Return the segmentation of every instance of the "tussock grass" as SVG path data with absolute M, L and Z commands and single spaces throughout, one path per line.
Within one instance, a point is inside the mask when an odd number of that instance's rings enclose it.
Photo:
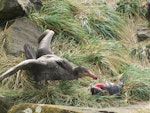
M 78 10 L 75 6 L 71 5 L 68 1 L 62 0 L 52 0 L 50 1 L 46 1 L 43 7 L 39 13 L 32 13 L 30 16 L 29 14 L 30 18 L 31 18 L 38 23 L 43 25 L 45 27 L 43 28 L 48 28 L 54 30 L 58 35 L 59 33 L 58 37 L 61 33 L 61 38 L 66 38 L 73 39 L 77 42 L 82 41 L 84 41 L 84 38 L 87 38 L 87 34 L 82 28 L 79 22 L 75 19 L 75 15 Z
M 37 103 L 58 104 L 76 106 L 83 107 L 93 107 L 97 108 L 115 106 L 121 106 L 125 104 L 138 102 L 143 101 L 148 101 L 149 99 L 150 77 L 149 79 L 150 74 L 149 63 L 148 64 L 144 58 L 144 62 L 136 58 L 136 56 L 131 56 L 131 52 L 132 48 L 136 48 L 137 44 L 136 37 L 136 30 L 138 26 L 134 19 L 130 21 L 128 17 L 123 19 L 115 10 L 100 1 L 94 3 L 82 4 L 75 6 L 71 2 L 64 0 L 50 0 L 52 1 L 45 0 L 44 5 L 38 14 L 36 11 L 27 16 L 43 28 L 43 30 L 48 28 L 54 30 L 56 33 L 52 42 L 52 49 L 55 54 L 59 56 L 67 59 L 73 63 L 73 65 L 82 65 L 87 67 L 99 76 L 99 80 L 95 81 L 89 78 L 84 78 L 76 80 L 70 81 L 49 81 L 48 87 L 42 84 L 35 88 L 34 83 L 28 74 L 24 71 L 20 71 L 12 76 L 5 79 L 1 84 L 0 94 L 7 96 L 11 96 L 14 100 L 16 104 L 26 102 Z M 120 98 L 116 98 L 115 94 L 112 96 L 106 95 L 98 95 L 92 96 L 90 93 L 90 85 L 108 80 L 113 82 L 117 82 L 124 76 L 128 77 L 126 81 Z M 6 37 L 1 37 L 0 45 L 2 45 L 0 49 L 0 73 L 2 73 L 9 68 L 15 65 L 23 60 L 23 55 L 19 58 L 14 57 L 6 54 L 3 48 L 4 38 Z M 13 95 L 16 91 L 18 95 Z
M 92 4 L 88 4 L 87 7 L 84 7 L 85 9 L 80 5 L 79 6 L 75 6 L 71 3 L 67 1 L 63 0 L 59 1 L 55 0 L 50 0 L 52 1 L 47 1 L 39 13 L 32 13 L 28 16 L 35 21 L 40 25 L 44 26 L 44 28 L 48 28 L 53 30 L 62 38 L 74 39 L 77 42 L 85 41 L 89 39 L 94 34 L 95 37 L 110 39 L 121 39 L 120 35 L 118 31 L 121 31 L 123 27 L 124 22 L 123 18 L 121 18 L 113 8 L 108 8 L 107 5 L 100 1 Z
M 126 15 L 127 16 L 128 15 L 130 17 L 135 16 L 139 16 L 144 17 L 145 16 L 145 12 L 146 12 L 145 8 L 142 7 L 142 2 L 146 2 L 142 0 L 137 0 L 139 1 L 135 0 L 130 0 L 126 1 L 122 0 L 118 0 L 120 1 L 117 3 L 117 6 L 116 11 L 117 11 L 121 13 Z
M 92 10 L 90 14 L 88 16 L 90 25 L 92 29 L 94 29 L 95 32 L 93 32 L 99 36 L 97 37 L 100 37 L 108 39 L 121 39 L 120 35 L 118 31 L 122 31 L 124 23 L 123 18 L 120 17 L 114 9 L 109 7 L 105 4 L 99 3 L 97 8 L 96 10 Z
M 123 91 L 127 91 L 125 92 L 127 101 L 132 100 L 143 101 L 149 101 L 150 97 L 149 93 L 150 95 L 150 69 L 148 68 L 144 68 L 142 69 L 134 65 L 131 65 L 131 67 L 130 65 L 124 73 L 127 77 L 128 75 L 128 81 L 127 79 L 125 90 Z M 131 102 L 133 101 L 129 101 Z

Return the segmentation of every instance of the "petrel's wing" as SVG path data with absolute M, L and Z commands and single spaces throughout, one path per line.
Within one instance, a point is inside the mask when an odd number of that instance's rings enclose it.
M 47 64 L 43 62 L 40 62 L 35 59 L 30 59 L 23 61 L 15 66 L 9 69 L 1 75 L 0 76 L 0 81 L 1 81 L 6 78 L 17 72 L 19 70 L 26 70 L 29 66 L 33 65 L 37 65 L 46 66 Z
M 27 44 L 25 44 L 24 47 L 24 52 L 26 59 L 36 59 L 37 57 L 37 55 L 35 54 L 37 54 L 33 47 Z

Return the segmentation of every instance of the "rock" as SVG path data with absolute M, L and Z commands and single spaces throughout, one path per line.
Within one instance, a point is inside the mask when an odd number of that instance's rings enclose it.
M 147 45 L 146 47 L 147 49 L 146 50 L 147 58 L 150 64 L 150 45 Z
M 41 0 L 1 0 L 0 3 L 0 24 L 5 23 L 7 21 L 14 19 L 18 17 L 20 17 L 24 16 L 24 15 L 29 13 L 32 8 L 34 8 L 36 10 L 40 10 L 41 6 L 42 8 L 42 4 Z
M 150 39 L 150 28 L 141 28 L 137 30 L 137 40 L 140 41 L 138 42 L 143 41 L 147 39 Z
M 11 101 L 5 97 L 0 95 L 0 112 L 3 113 L 7 113 L 7 111 L 12 105 Z
M 147 103 L 135 105 L 131 105 L 126 107 L 121 107 L 105 108 L 98 109 L 96 108 L 80 107 L 66 106 L 56 105 L 40 104 L 34 104 L 26 103 L 13 106 L 8 112 L 9 113 L 120 113 L 121 110 L 121 113 L 149 113 L 150 107 L 149 108 L 150 103 L 149 102 Z
M 149 44 L 150 38 L 150 28 L 146 27 L 142 28 L 141 28 L 137 30 L 137 38 L 138 42 L 142 43 L 140 44 L 143 46 L 136 49 L 136 53 L 134 53 L 138 55 L 140 59 L 147 58 L 150 63 L 150 42 Z
M 28 43 L 28 44 L 32 45 L 34 49 L 37 49 L 38 45 L 38 38 L 42 33 L 42 32 L 38 26 L 34 23 L 28 19 L 26 18 L 19 18 L 21 19 L 16 19 L 14 23 L 6 30 L 6 39 L 5 48 L 7 53 L 15 56 L 19 56 L 23 51 L 23 48 L 24 44 Z
M 11 108 L 8 112 L 9 113 L 82 113 L 80 111 L 67 109 L 65 108 L 61 108 L 58 106 L 49 105 L 43 104 L 18 104 L 20 105 L 16 105 Z
M 1 0 L 0 5 L 0 23 L 7 21 L 5 20 L 10 20 L 20 16 L 24 16 L 25 15 L 25 11 L 26 13 L 29 9 L 29 4 L 30 4 L 29 0 Z
M 34 9 L 38 11 L 39 10 L 40 10 L 43 5 L 42 4 L 42 0 L 30 0 L 30 1 L 33 5 Z

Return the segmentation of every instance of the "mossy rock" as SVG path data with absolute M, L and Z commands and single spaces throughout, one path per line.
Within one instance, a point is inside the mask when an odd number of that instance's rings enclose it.
M 148 102 L 144 102 L 146 103 L 140 103 L 136 105 L 132 105 L 124 107 L 120 107 L 100 108 L 99 109 L 97 108 L 81 107 L 70 106 L 56 105 L 40 104 L 36 104 L 26 103 L 13 106 L 8 112 L 9 113 L 120 113 L 121 110 L 121 113 L 149 113 L 150 109 L 149 107 L 150 103 Z
M 82 112 L 78 111 L 68 109 L 62 108 L 58 106 L 49 105 L 43 104 L 31 104 L 25 103 L 27 104 L 21 104 L 13 106 L 8 112 L 9 113 L 80 113 Z
M 5 97 L 0 95 L 0 113 L 7 113 L 7 112 L 11 105 L 12 105 L 10 100 L 9 99 Z
M 1 102 L 0 107 L 0 111 L 3 113 L 7 113 L 8 106 L 0 100 L 0 104 Z

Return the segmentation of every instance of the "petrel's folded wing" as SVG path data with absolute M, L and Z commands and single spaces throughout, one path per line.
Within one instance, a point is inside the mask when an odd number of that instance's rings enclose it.
M 39 44 L 43 38 L 49 34 L 51 34 L 48 36 L 52 37 L 54 33 L 52 30 L 46 29 L 48 30 L 45 30 L 39 38 L 38 41 Z M 49 41 L 48 43 L 50 43 Z
M 26 59 L 36 59 L 37 57 L 37 55 L 35 54 L 37 54 L 33 47 L 27 44 L 25 44 L 24 47 L 24 52 Z
M 29 66 L 34 65 L 39 65 L 43 66 L 41 65 L 46 66 L 46 63 L 37 61 L 36 59 L 29 59 L 24 61 L 23 61 L 15 66 L 9 69 L 1 75 L 0 76 L 0 81 L 1 81 L 6 78 L 17 72 L 19 70 L 26 70 Z

